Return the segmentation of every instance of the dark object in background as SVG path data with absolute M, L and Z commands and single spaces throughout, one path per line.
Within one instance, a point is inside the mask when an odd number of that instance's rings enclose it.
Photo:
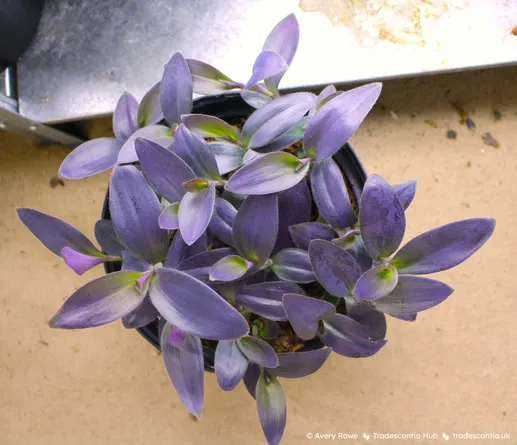
M 44 0 L 1 0 L 0 9 L 0 73 L 13 64 L 23 54 L 30 44 L 35 33 L 43 10 Z

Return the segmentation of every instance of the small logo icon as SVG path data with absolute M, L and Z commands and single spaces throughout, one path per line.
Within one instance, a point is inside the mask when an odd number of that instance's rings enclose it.
M 442 433 L 442 437 L 446 440 L 449 440 L 449 435 L 445 434 L 447 433 Z
M 366 433 L 363 433 L 363 437 L 368 441 L 370 439 L 370 435 Z
M 313 434 L 309 432 L 309 433 L 306 434 L 307 439 L 312 439 L 313 435 Z

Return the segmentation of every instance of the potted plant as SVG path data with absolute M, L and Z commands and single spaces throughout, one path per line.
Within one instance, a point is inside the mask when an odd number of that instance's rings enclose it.
M 96 223 L 95 234 L 101 250 L 75 228 L 58 219 L 31 209 L 18 209 L 19 218 L 40 241 L 79 274 L 101 263 L 111 272 L 84 285 L 69 298 L 49 323 L 53 328 L 78 329 L 94 327 L 121 319 L 126 328 L 137 328 L 160 347 L 168 373 L 184 405 L 195 416 L 202 415 L 204 370 L 215 371 L 219 387 L 228 392 L 242 381 L 256 401 L 260 422 L 269 445 L 280 443 L 286 421 L 286 402 L 280 379 L 304 377 L 319 370 L 332 351 L 345 357 L 362 358 L 376 354 L 386 343 L 386 315 L 413 322 L 419 313 L 444 301 L 454 291 L 447 284 L 422 276 L 454 267 L 468 258 L 486 242 L 496 226 L 493 219 L 478 218 L 454 222 L 416 237 L 400 248 L 406 225 L 405 211 L 416 193 L 415 180 L 391 186 L 378 175 L 367 175 L 347 142 L 378 99 L 382 85 L 376 82 L 344 92 L 329 86 L 317 96 L 306 92 L 278 95 L 278 84 L 295 55 L 299 34 L 296 18 L 290 14 L 271 31 L 245 85 L 234 81 L 210 65 L 175 54 L 165 67 L 163 77 L 139 103 L 127 92 L 119 100 L 113 118 L 114 138 L 95 139 L 80 146 L 63 161 L 59 175 L 71 179 L 82 178 L 113 168 L 103 219 Z M 192 102 L 193 93 L 220 95 Z

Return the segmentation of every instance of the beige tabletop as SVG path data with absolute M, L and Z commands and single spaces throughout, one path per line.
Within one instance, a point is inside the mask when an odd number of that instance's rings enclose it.
M 408 212 L 407 238 L 450 221 L 479 216 L 496 218 L 495 235 L 475 257 L 453 270 L 439 274 L 456 291 L 444 304 L 421 314 L 415 324 L 389 319 L 387 346 L 371 359 L 354 360 L 333 355 L 318 373 L 303 380 L 283 380 L 288 402 L 288 423 L 282 445 L 334 442 L 331 437 L 317 440 L 316 434 L 359 434 L 359 439 L 334 439 L 342 443 L 367 443 L 363 433 L 370 436 L 368 443 L 407 443 L 434 444 L 446 441 L 441 434 L 449 435 L 449 443 L 468 444 L 517 443 L 517 67 L 387 82 L 380 102 L 351 141 L 369 173 L 379 173 L 392 182 L 418 178 L 418 193 Z M 230 394 L 220 391 L 213 375 L 205 375 L 206 396 L 202 420 L 192 421 L 168 380 L 161 358 L 136 332 L 125 330 L 119 322 L 97 329 L 71 332 L 49 329 L 46 323 L 66 297 L 85 282 L 103 273 L 99 267 L 79 278 L 47 250 L 17 221 L 14 208 L 27 205 L 63 218 L 90 236 L 100 213 L 108 177 L 104 175 L 51 188 L 50 181 L 68 150 L 58 146 L 39 147 L 36 143 L 0 131 L 0 366 L 0 445 L 87 445 L 150 444 L 243 445 L 265 444 L 253 401 L 241 385 Z M 511 440 L 453 438 L 453 433 L 511 433 Z M 460 116 L 450 103 L 460 103 L 478 125 L 474 133 L 459 123 Z M 109 121 L 94 122 L 89 135 L 98 136 L 109 130 Z M 380 439 L 373 434 L 414 434 L 412 440 Z M 490 131 L 501 147 L 486 146 L 481 137 Z M 447 138 L 447 130 L 456 130 L 456 139 Z M 494 117 L 493 109 L 503 114 L 499 121 Z

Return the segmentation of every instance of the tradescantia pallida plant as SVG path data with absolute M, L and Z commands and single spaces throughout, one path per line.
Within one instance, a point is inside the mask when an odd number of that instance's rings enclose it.
M 486 242 L 494 230 L 495 220 L 480 218 L 458 221 L 421 234 L 400 248 L 406 228 L 405 212 L 416 192 L 415 180 L 391 186 L 378 175 L 369 175 L 357 203 L 350 198 L 346 179 L 332 156 L 344 146 L 376 102 L 382 87 L 376 82 L 344 92 L 328 86 L 318 96 L 304 92 L 279 96 L 277 85 L 294 57 L 299 34 L 297 21 L 292 14 L 280 22 L 269 35 L 246 84 L 235 82 L 208 64 L 175 54 L 165 67 L 162 80 L 149 91 L 139 104 L 128 92 L 119 99 L 113 118 L 114 137 L 88 141 L 69 154 L 59 170 L 62 177 L 74 179 L 86 177 L 113 168 L 109 189 L 110 220 L 101 220 L 94 226 L 99 249 L 72 225 L 32 209 L 17 209 L 20 219 L 44 245 L 79 274 L 107 261 L 121 264 L 121 270 L 93 280 L 74 292 L 49 323 L 53 328 L 76 329 L 95 327 L 121 319 L 126 328 L 138 328 L 160 319 L 162 359 L 182 402 L 194 416 L 202 415 L 204 358 L 203 349 L 215 347 L 214 368 L 219 386 L 228 392 L 242 380 L 256 401 L 261 426 L 270 445 L 279 444 L 286 422 L 286 400 L 279 380 L 283 378 L 301 378 L 317 371 L 332 352 L 352 358 L 371 357 L 386 344 L 386 315 L 414 322 L 418 313 L 444 301 L 454 291 L 447 284 L 421 276 L 448 269 L 466 260 Z M 236 89 L 248 103 L 257 108 L 240 129 L 216 117 L 192 113 L 192 93 L 213 94 Z

